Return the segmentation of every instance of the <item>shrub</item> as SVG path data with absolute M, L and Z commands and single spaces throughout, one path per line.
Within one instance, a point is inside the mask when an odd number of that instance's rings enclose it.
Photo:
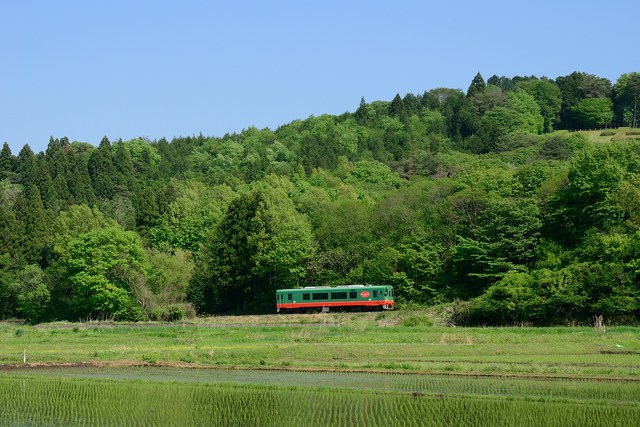
M 453 325 L 463 325 L 468 324 L 470 311 L 469 302 L 460 299 L 456 299 L 447 305 L 446 305 L 443 311 L 443 320 L 447 323 Z
M 188 303 L 184 303 L 180 304 L 176 303 L 177 304 L 171 304 L 164 306 L 157 307 L 151 310 L 149 314 L 149 319 L 157 321 L 169 321 L 169 322 L 182 320 L 195 317 L 196 313 L 194 307 Z
M 427 316 L 421 315 L 412 315 L 402 320 L 401 325 L 410 327 L 423 326 L 432 326 L 433 324 L 431 320 Z

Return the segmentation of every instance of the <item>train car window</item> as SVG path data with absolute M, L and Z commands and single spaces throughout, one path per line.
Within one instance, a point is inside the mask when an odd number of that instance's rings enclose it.
M 310 300 L 310 294 L 308 293 L 304 293 L 303 296 L 303 300 Z
M 376 298 L 377 298 L 377 292 L 378 294 L 377 290 L 374 290 L 373 293 L 373 297 Z
M 388 295 L 388 291 L 389 290 L 385 289 L 384 294 L 384 296 L 387 296 Z
M 331 295 L 331 299 L 347 299 L 347 292 L 332 292 Z
M 351 290 L 349 293 L 349 298 L 352 299 L 357 299 L 357 292 L 355 290 Z
M 288 300 L 292 300 L 292 295 L 290 292 L 288 295 Z
M 329 297 L 328 293 L 313 293 L 312 295 L 312 299 L 315 300 L 327 300 Z

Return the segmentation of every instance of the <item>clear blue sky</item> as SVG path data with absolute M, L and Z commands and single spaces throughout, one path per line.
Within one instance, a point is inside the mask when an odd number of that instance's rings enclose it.
M 8 141 L 15 155 L 26 142 L 37 152 L 46 148 L 50 135 L 98 144 L 104 134 L 112 140 L 146 136 L 152 139 L 199 134 L 219 136 L 251 126 L 276 128 L 297 118 L 355 110 L 362 95 L 367 101 L 391 99 L 396 93 L 419 92 L 438 87 L 466 88 L 478 70 L 486 79 L 492 75 L 545 75 L 552 78 L 579 70 L 615 80 L 624 72 L 640 71 L 637 37 L 638 1 L 473 1 L 194 1 L 0 1 L 0 143 Z

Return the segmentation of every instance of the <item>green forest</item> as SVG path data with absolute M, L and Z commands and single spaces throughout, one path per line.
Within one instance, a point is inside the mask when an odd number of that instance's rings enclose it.
M 0 153 L 0 319 L 17 318 L 34 323 L 59 320 L 176 320 L 197 315 L 275 312 L 275 289 L 319 285 L 374 284 L 394 286 L 400 307 L 440 305 L 452 323 L 461 325 L 584 324 L 598 314 L 615 323 L 637 323 L 640 318 L 640 133 L 638 111 L 640 72 L 623 73 L 615 82 L 582 71 L 555 78 L 537 77 L 474 76 L 467 90 L 438 88 L 381 101 L 354 100 L 353 112 L 295 120 L 274 130 L 250 128 L 220 137 L 196 136 L 161 139 L 103 140 L 97 145 L 52 137 L 45 151 L 36 153 L 27 145 L 15 154 L 5 142 Z

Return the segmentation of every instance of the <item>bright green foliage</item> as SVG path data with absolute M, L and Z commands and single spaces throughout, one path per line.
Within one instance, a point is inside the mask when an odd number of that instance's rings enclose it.
M 477 151 L 495 151 L 499 140 L 507 135 L 520 133 L 525 134 L 537 134 L 542 132 L 544 127 L 544 120 L 540 112 L 540 107 L 536 102 L 534 98 L 523 90 L 518 90 L 508 93 L 505 107 L 496 107 L 487 112 L 482 118 L 481 123 L 480 138 L 483 144 L 483 149 Z
M 269 186 L 243 195 L 231 202 L 226 213 L 212 233 L 204 249 L 199 255 L 190 289 L 190 299 L 198 309 L 210 312 L 214 310 L 242 312 L 271 310 L 273 291 L 278 288 L 297 286 L 304 277 L 304 265 L 313 252 L 311 229 L 306 219 L 295 212 L 294 204 L 280 188 Z
M 147 288 L 156 295 L 155 301 L 165 303 L 180 303 L 186 300 L 187 287 L 194 268 L 193 261 L 189 253 L 179 249 L 172 255 L 153 250 L 147 251 L 147 258 L 149 269 L 146 274 L 147 278 Z
M 177 197 L 169 205 L 166 212 L 155 227 L 150 231 L 151 239 L 154 247 L 164 250 L 170 250 L 178 248 L 197 252 L 205 241 L 207 236 L 220 220 L 234 193 L 227 185 L 215 186 L 207 186 L 196 180 L 188 180 L 183 182 L 172 182 L 173 190 L 177 193 Z
M 580 101 L 586 98 L 608 98 L 611 94 L 612 87 L 611 83 L 608 79 L 581 72 L 574 72 L 567 76 L 561 76 L 556 79 L 556 83 L 560 89 L 562 94 L 562 107 L 560 115 L 563 129 L 577 129 L 578 126 L 573 115 L 572 110 Z
M 527 273 L 510 272 L 500 281 L 492 286 L 480 297 L 472 301 L 470 308 L 471 322 L 486 322 L 492 324 L 499 324 L 523 322 L 534 322 L 541 325 L 552 324 L 568 319 L 579 319 L 584 311 L 602 315 L 609 319 L 626 319 L 637 315 L 640 306 L 637 301 L 639 292 L 631 282 L 634 272 L 630 271 L 628 265 L 618 262 L 592 262 L 588 263 L 573 263 L 559 270 L 540 269 Z
M 536 205 L 527 199 L 497 199 L 489 202 L 478 221 L 478 225 L 475 229 L 471 238 L 460 237 L 458 245 L 454 248 L 453 261 L 461 282 L 467 281 L 467 285 L 464 291 L 467 295 L 478 295 L 484 288 L 510 271 L 519 271 L 526 270 L 526 265 L 530 264 L 536 257 L 536 251 L 539 241 L 539 233 L 542 225 Z
M 400 186 L 401 181 L 397 174 L 392 171 L 389 167 L 382 163 L 377 161 L 361 161 L 354 164 L 350 174 L 351 179 L 347 178 L 346 182 L 354 181 L 369 184 L 375 184 L 377 188 L 388 189 Z
M 45 284 L 43 271 L 36 265 L 28 265 L 17 274 L 13 287 L 17 297 L 17 303 L 18 313 L 30 322 L 35 323 L 45 320 L 50 316 L 49 306 L 51 298 L 49 290 Z
M 540 111 L 544 121 L 544 132 L 551 132 L 558 121 L 562 105 L 562 93 L 558 86 L 553 81 L 543 78 L 539 80 L 535 79 L 520 82 L 518 86 L 534 97 L 540 107 Z
M 363 283 L 393 284 L 404 302 L 433 303 L 490 294 L 485 301 L 537 299 L 546 313 L 552 298 L 534 288 L 546 278 L 572 272 L 585 263 L 584 274 L 563 298 L 570 301 L 572 292 L 582 292 L 586 299 L 571 302 L 566 321 L 587 322 L 595 310 L 628 322 L 640 318 L 633 284 L 638 282 L 632 263 L 600 260 L 590 248 L 603 247 L 594 236 L 615 236 L 624 241 L 640 230 L 640 151 L 633 130 L 620 129 L 614 134 L 559 131 L 542 136 L 556 128 L 633 124 L 638 72 L 621 75 L 612 93 L 610 81 L 577 71 L 554 81 L 534 76 L 491 77 L 487 85 L 478 73 L 467 92 L 441 87 L 418 94 L 398 94 L 391 100 L 361 102 L 354 113 L 312 116 L 286 124 L 275 130 L 251 128 L 221 137 L 194 136 L 154 141 L 142 138 L 112 144 L 105 137 L 99 146 L 52 137 L 45 152 L 36 154 L 26 145 L 15 158 L 6 143 L 0 153 L 0 304 L 0 317 L 23 316 L 17 297 L 38 301 L 39 296 L 11 286 L 28 264 L 43 269 L 42 281 L 50 293 L 48 319 L 77 319 L 82 316 L 176 319 L 193 313 L 184 293 L 204 313 L 273 311 L 272 288 Z M 145 251 L 145 259 L 123 283 L 104 272 L 70 271 L 71 247 L 90 245 L 82 239 L 116 226 L 142 237 L 133 246 Z M 495 322 L 518 322 L 521 315 L 498 310 L 503 314 L 482 311 Z M 93 296 L 94 307 L 80 306 L 79 290 Z M 528 321 L 544 323 L 542 315 Z M 464 301 L 455 310 L 463 311 Z
M 324 206 L 321 211 L 316 213 L 317 217 L 313 219 L 316 224 L 315 235 L 321 248 L 326 249 L 341 249 L 351 258 L 351 262 L 357 262 L 365 257 L 367 252 L 367 247 L 373 238 L 371 205 L 367 202 L 348 198 L 344 198 Z
M 91 208 L 86 205 L 74 205 L 65 210 L 60 213 L 53 224 L 53 231 L 52 240 L 54 251 L 62 256 L 68 253 L 70 241 L 71 242 L 82 234 L 97 230 L 116 226 L 116 222 L 104 216 L 96 207 Z
M 577 127 L 587 129 L 600 128 L 610 124 L 613 118 L 612 103 L 610 99 L 606 98 L 587 98 L 582 100 L 570 110 L 573 115 Z
M 443 248 L 438 245 L 431 244 L 427 242 L 412 242 L 400 246 L 399 251 L 399 259 L 400 277 L 394 275 L 394 279 L 406 277 L 403 282 L 407 285 L 405 288 L 406 293 L 404 296 L 401 288 L 398 292 L 399 297 L 405 296 L 406 301 L 413 301 L 436 302 L 438 297 L 436 288 L 438 287 L 437 280 L 443 271 L 444 265 L 441 255 Z
M 146 265 L 145 257 L 140 239 L 135 233 L 124 231 L 118 227 L 108 227 L 82 234 L 70 243 L 69 254 L 66 263 L 66 276 L 71 286 L 71 304 L 76 318 L 100 318 L 135 319 L 140 316 L 139 307 L 135 299 L 141 297 Z
M 118 168 L 123 166 L 128 169 L 128 164 L 127 156 L 131 161 L 135 172 L 142 178 L 152 178 L 155 174 L 161 160 L 161 157 L 156 147 L 150 144 L 148 140 L 139 138 L 135 138 L 121 143 L 123 147 L 128 154 L 128 156 L 122 154 L 118 155 L 115 153 L 114 163 Z M 126 161 L 119 167 L 116 158 L 121 158 Z
M 523 120 L 526 124 L 526 126 L 516 130 L 519 131 L 528 132 L 536 134 L 542 133 L 544 129 L 544 119 L 541 113 L 541 106 L 536 102 L 535 97 L 522 90 L 515 90 L 507 94 L 507 107 L 519 113 L 523 116 Z
M 638 110 L 638 103 L 640 96 L 640 73 L 636 72 L 621 74 L 614 87 L 614 99 L 617 118 L 619 123 L 635 128 L 639 126 L 640 122 L 640 118 Z
M 561 236 L 573 242 L 591 228 L 596 227 L 609 227 L 619 223 L 624 216 L 618 204 L 613 202 L 619 187 L 627 174 L 625 170 L 625 163 L 632 167 L 637 161 L 637 155 L 624 146 L 589 146 L 575 156 L 571 164 L 568 176 L 568 183 L 550 195 L 545 209 L 551 226 L 555 229 L 556 236 Z

